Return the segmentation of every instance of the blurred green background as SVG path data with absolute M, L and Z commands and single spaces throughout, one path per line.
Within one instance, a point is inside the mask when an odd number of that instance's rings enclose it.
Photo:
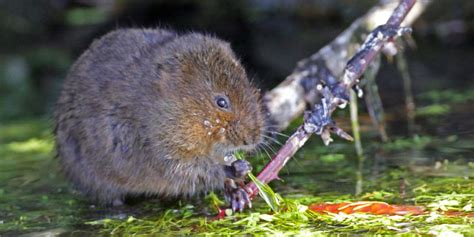
M 330 0 L 296 1 L 272 0 L 254 1 L 178 0 L 174 1 L 88 0 L 0 0 L 0 121 L 41 116 L 49 118 L 62 82 L 70 66 L 92 41 L 107 32 L 121 27 L 162 27 L 174 29 L 180 32 L 197 31 L 215 35 L 231 42 L 249 72 L 264 90 L 271 88 L 290 74 L 297 61 L 315 52 L 335 37 L 357 17 L 363 15 L 377 0 Z M 453 89 L 471 87 L 474 70 L 474 0 L 437 0 L 414 25 L 414 37 L 417 42 L 417 49 L 409 50 L 409 67 L 413 77 L 415 94 L 448 86 Z M 394 66 L 383 67 L 379 82 L 382 97 L 386 108 L 403 104 L 402 84 Z

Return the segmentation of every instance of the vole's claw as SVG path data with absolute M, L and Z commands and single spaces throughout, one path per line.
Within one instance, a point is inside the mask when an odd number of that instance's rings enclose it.
M 236 211 L 242 212 L 246 206 L 251 207 L 251 202 L 249 193 L 246 191 L 244 187 L 237 185 L 237 183 L 232 179 L 226 179 L 225 184 L 225 198 L 229 203 L 230 204 L 233 211 L 234 212 L 238 212 Z
M 239 187 L 238 189 L 234 190 L 233 199 L 231 205 L 232 205 L 232 209 L 235 213 L 237 211 L 242 212 L 247 205 L 250 207 L 251 205 L 249 195 L 243 188 Z
M 249 192 L 244 190 L 244 194 L 243 197 L 245 201 L 245 202 L 249 208 L 252 208 L 252 202 L 251 204 L 250 194 Z
M 228 203 L 232 203 L 233 191 L 234 190 L 238 188 L 234 180 L 229 178 L 226 178 L 224 184 L 224 196 L 226 200 Z

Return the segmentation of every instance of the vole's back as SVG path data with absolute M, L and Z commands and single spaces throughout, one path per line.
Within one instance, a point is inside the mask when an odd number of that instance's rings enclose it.
M 137 100 L 148 93 L 155 93 L 145 84 L 150 82 L 140 79 L 149 78 L 149 74 L 154 72 L 150 68 L 153 63 L 154 57 L 163 45 L 176 37 L 175 33 L 163 30 L 150 30 L 128 29 L 115 31 L 94 42 L 91 46 L 77 61 L 73 66 L 64 84 L 62 93 L 56 107 L 55 116 L 56 126 L 55 130 L 59 160 L 64 171 L 76 185 L 80 189 L 91 198 L 105 202 L 113 201 L 131 190 L 121 190 L 119 183 L 140 189 L 140 184 L 147 181 L 145 176 L 140 183 L 134 183 L 129 174 L 135 171 L 146 176 L 146 171 L 134 164 L 145 158 L 145 150 L 138 150 L 133 144 L 146 144 L 147 141 L 140 141 L 141 129 L 138 115 Z M 123 176 L 116 171 L 122 169 Z

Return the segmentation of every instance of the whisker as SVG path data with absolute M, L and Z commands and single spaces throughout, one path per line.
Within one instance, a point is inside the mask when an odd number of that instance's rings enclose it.
M 267 133 L 272 135 L 276 135 L 288 138 L 289 136 L 289 135 L 282 133 L 272 129 L 267 128 L 263 128 L 262 131 L 262 133 L 268 132 Z
M 270 161 L 271 159 L 271 157 L 267 150 L 266 150 L 264 146 L 259 146 L 266 154 L 268 157 Z M 264 143 L 260 143 L 259 145 L 262 144 L 260 145 L 264 145 Z
M 263 137 L 270 139 L 273 141 L 277 139 L 276 138 L 267 134 L 262 134 Z
M 271 134 L 274 134 L 282 136 L 288 138 L 289 136 L 289 135 L 275 131 L 270 131 Z
M 263 135 L 263 137 L 268 139 L 273 142 L 281 146 L 282 146 L 282 143 L 281 143 L 276 139 L 272 137 L 267 135 Z
M 262 144 L 274 154 L 276 154 L 276 152 L 274 148 L 269 144 L 265 142 L 263 143 Z

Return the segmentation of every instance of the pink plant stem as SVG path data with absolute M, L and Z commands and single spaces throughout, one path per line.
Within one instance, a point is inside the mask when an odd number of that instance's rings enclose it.
M 268 183 L 274 179 L 278 179 L 278 175 L 279 171 L 283 168 L 288 160 L 296 153 L 298 149 L 304 145 L 304 144 L 312 134 L 305 132 L 301 125 L 297 130 L 286 142 L 278 152 L 277 154 L 273 156 L 271 161 L 264 167 L 257 177 L 260 181 L 264 183 Z M 252 182 L 250 182 L 245 186 L 252 191 L 251 196 L 252 198 L 258 193 L 258 189 L 256 185 Z
M 278 173 L 286 164 L 289 159 L 302 147 L 312 134 L 305 131 L 303 123 L 288 139 L 284 145 L 280 149 L 272 158 L 272 159 L 256 177 L 263 183 L 268 183 L 275 179 L 278 179 Z M 366 69 L 383 47 L 383 44 L 387 42 L 383 40 L 379 40 L 370 45 L 365 44 L 361 46 L 361 49 L 366 51 L 362 54 L 356 54 L 348 63 L 346 67 L 343 79 L 338 86 L 344 90 L 348 91 L 355 85 Z M 416 0 L 402 0 L 396 8 L 387 22 L 387 25 L 399 27 L 401 23 L 416 2 Z M 250 195 L 252 198 L 259 192 L 257 187 L 252 181 L 246 185 L 246 189 L 253 191 Z M 330 114 L 334 111 L 342 99 L 335 97 L 330 104 Z

